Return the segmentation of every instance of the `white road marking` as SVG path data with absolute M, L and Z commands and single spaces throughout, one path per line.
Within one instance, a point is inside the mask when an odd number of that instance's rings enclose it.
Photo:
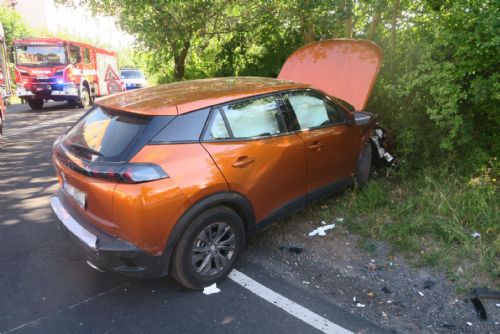
M 353 334 L 352 332 L 311 311 L 287 298 L 273 291 L 237 270 L 232 270 L 228 277 L 235 282 L 245 288 L 272 304 L 280 308 L 295 317 L 310 325 L 324 333 L 339 334 Z

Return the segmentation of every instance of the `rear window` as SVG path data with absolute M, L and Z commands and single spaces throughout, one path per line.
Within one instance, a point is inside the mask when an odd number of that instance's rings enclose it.
M 136 141 L 140 138 L 148 124 L 150 123 L 152 117 L 148 117 L 115 111 L 103 108 L 99 106 L 96 106 L 72 128 L 68 131 L 63 140 L 63 145 L 75 154 L 83 158 L 95 161 L 122 161 L 127 152 Z

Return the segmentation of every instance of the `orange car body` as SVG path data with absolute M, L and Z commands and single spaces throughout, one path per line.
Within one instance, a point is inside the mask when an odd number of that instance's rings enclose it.
M 355 112 L 336 98 L 340 97 L 355 106 L 357 110 L 364 108 L 380 66 L 381 50 L 373 43 L 341 40 L 315 43 L 298 50 L 286 63 L 278 79 L 248 77 L 211 79 L 182 82 L 125 92 L 98 100 L 96 108 L 145 118 L 149 120 L 162 117 L 169 122 L 164 128 L 183 131 L 178 140 L 169 139 L 170 134 L 162 136 L 162 130 L 130 155 L 129 159 L 118 163 L 158 166 L 168 177 L 140 183 L 119 182 L 105 176 L 105 172 L 94 172 L 87 170 L 99 157 L 82 154 L 64 144 L 72 129 L 54 144 L 53 160 L 61 188 L 51 202 L 56 214 L 70 232 L 84 246 L 89 262 L 108 270 L 142 276 L 156 276 L 166 274 L 173 249 L 179 237 L 193 219 L 202 211 L 216 204 L 224 204 L 239 214 L 244 222 L 247 236 L 288 214 L 352 183 L 355 176 L 359 155 L 373 124 L 373 119 L 360 125 L 355 123 Z M 294 94 L 310 94 L 323 97 L 342 109 L 345 119 L 337 124 L 301 129 L 290 120 L 280 118 L 284 128 L 280 133 L 237 138 L 233 135 L 217 140 L 207 139 L 207 133 L 221 109 L 228 105 L 268 97 L 279 104 Z M 97 125 L 84 125 L 81 131 L 93 131 L 91 136 L 79 135 L 79 140 L 98 152 L 109 135 L 105 132 L 110 120 L 100 120 Z M 200 123 L 197 135 L 189 139 L 181 125 Z M 342 82 L 352 86 L 346 87 L 332 79 L 337 73 Z M 84 204 L 74 199 L 84 193 Z M 239 131 L 247 133 L 253 130 L 243 127 Z M 349 72 L 354 73 L 355 79 L 349 79 Z M 64 223 L 71 217 L 71 225 Z M 197 120 L 188 120 L 189 114 Z M 112 261 L 106 256 L 113 253 Z M 92 177 L 98 174 L 105 177 Z

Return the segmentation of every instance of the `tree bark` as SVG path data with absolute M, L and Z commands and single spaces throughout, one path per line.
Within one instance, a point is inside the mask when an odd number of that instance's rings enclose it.
M 190 46 L 190 42 L 188 39 L 186 42 L 185 40 L 183 47 L 180 52 L 179 54 L 174 56 L 174 78 L 177 82 L 183 79 L 185 74 L 185 63 L 188 53 Z
M 397 22 L 399 14 L 400 6 L 400 0 L 395 0 L 394 5 L 392 17 L 391 30 L 391 44 L 393 53 L 394 53 L 396 49 L 397 37 Z
M 376 9 L 376 11 L 373 16 L 372 19 L 372 21 L 369 27 L 367 34 L 367 38 L 368 40 L 372 40 L 376 32 L 376 30 L 381 20 L 381 11 L 378 9 Z
M 352 10 L 352 0 L 344 0 L 344 8 L 343 8 L 345 16 L 344 17 L 344 23 L 345 37 L 348 38 L 352 38 L 353 23 Z
M 314 23 L 307 21 L 301 14 L 300 18 L 302 27 L 302 33 L 305 44 L 311 43 L 315 41 L 314 27 Z

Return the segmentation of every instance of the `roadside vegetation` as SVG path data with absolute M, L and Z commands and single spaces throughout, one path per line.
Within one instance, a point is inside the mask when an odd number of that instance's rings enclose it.
M 498 282 L 500 271 L 499 195 L 500 153 L 500 114 L 498 110 L 500 99 L 500 36 L 500 17 L 498 1 L 492 0 L 381 0 L 365 1 L 343 0 L 262 0 L 250 1 L 230 0 L 156 1 L 118 0 L 58 0 L 67 4 L 84 3 L 96 12 L 116 15 L 123 29 L 135 36 L 138 42 L 136 61 L 143 65 L 158 83 L 218 76 L 248 75 L 276 77 L 286 57 L 300 46 L 317 40 L 331 38 L 351 38 L 372 40 L 384 49 L 384 63 L 367 110 L 378 114 L 383 125 L 388 128 L 392 136 L 392 151 L 399 160 L 399 169 L 389 177 L 374 181 L 365 188 L 345 192 L 343 196 L 334 198 L 326 207 L 344 212 L 350 229 L 367 237 L 388 240 L 395 250 L 407 252 L 417 265 L 431 264 L 445 270 L 461 284 L 480 282 Z M 310 214 L 321 215 L 323 210 L 319 204 Z M 471 237 L 477 231 L 481 238 Z

